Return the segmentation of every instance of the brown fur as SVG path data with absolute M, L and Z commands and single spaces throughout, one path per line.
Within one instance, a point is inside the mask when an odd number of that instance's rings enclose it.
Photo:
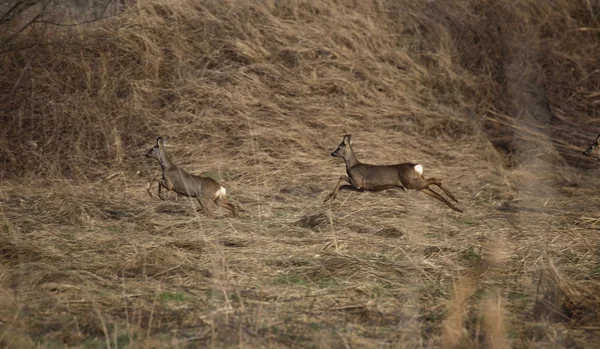
M 228 202 L 225 194 L 220 192 L 222 187 L 219 182 L 209 177 L 204 177 L 191 174 L 173 164 L 166 153 L 165 146 L 168 140 L 159 137 L 155 146 L 149 150 L 146 156 L 151 158 L 155 158 L 159 161 L 162 172 L 162 178 L 157 177 L 152 180 L 148 188 L 148 193 L 152 196 L 150 192 L 150 186 L 153 181 L 158 182 L 158 193 L 160 198 L 164 200 L 161 191 L 163 187 L 178 194 L 190 197 L 196 198 L 200 204 L 205 214 L 209 217 L 213 217 L 214 215 L 210 207 L 214 204 L 218 204 L 232 212 L 233 216 L 237 216 L 237 211 L 236 207 Z
M 361 163 L 356 157 L 351 146 L 353 137 L 349 134 L 345 135 L 341 143 L 331 155 L 335 157 L 340 157 L 344 159 L 346 166 L 347 176 L 341 176 L 333 191 L 327 196 L 325 200 L 334 199 L 339 191 L 345 189 L 351 189 L 347 186 L 341 185 L 343 181 L 350 183 L 352 189 L 361 190 L 376 191 L 393 188 L 400 188 L 404 191 L 408 189 L 421 191 L 426 194 L 441 201 L 454 210 L 460 212 L 464 212 L 452 204 L 438 193 L 429 188 L 430 185 L 435 185 L 442 189 L 453 201 L 458 202 L 456 198 L 447 189 L 443 187 L 440 181 L 434 178 L 425 179 L 415 168 L 420 165 L 412 163 L 404 163 L 392 165 L 376 165 Z

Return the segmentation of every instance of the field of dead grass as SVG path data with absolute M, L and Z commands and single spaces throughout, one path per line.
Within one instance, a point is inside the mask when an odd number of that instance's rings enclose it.
M 234 1 L 140 0 L 121 15 L 83 25 L 65 26 L 37 23 L 10 37 L 27 19 L 16 18 L 4 25 L 0 64 L 0 345 L 9 348 L 157 348 L 172 347 L 431 348 L 588 348 L 600 346 L 600 220 L 599 161 L 580 154 L 600 131 L 600 4 L 596 1 L 470 0 L 361 2 L 326 0 L 238 2 Z M 329 156 L 345 133 L 352 133 L 358 158 L 368 163 L 420 162 L 428 176 L 439 177 L 460 200 L 461 215 L 421 193 L 393 190 L 377 193 L 341 192 L 334 203 L 322 204 L 344 170 L 341 160 Z M 185 198 L 152 199 L 145 192 L 146 183 L 160 171 L 156 162 L 143 156 L 159 135 L 170 136 L 169 151 L 174 161 L 189 171 L 218 178 L 228 189 L 231 201 L 240 207 L 240 216 L 209 219 L 196 212 L 197 204 Z

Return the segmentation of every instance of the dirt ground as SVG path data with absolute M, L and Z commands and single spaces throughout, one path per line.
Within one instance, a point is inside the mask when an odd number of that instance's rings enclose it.
M 0 344 L 7 348 L 561 348 L 600 347 L 600 154 L 582 155 L 600 131 L 600 4 L 596 1 L 391 1 L 357 2 L 340 0 L 260 1 L 137 0 L 117 15 L 83 24 L 49 13 L 32 23 L 33 9 L 2 21 L 0 92 Z M 347 133 L 353 134 L 353 147 L 360 161 L 373 164 L 422 163 L 426 177 L 437 177 L 457 196 L 462 214 L 417 191 L 340 192 L 335 202 L 322 202 L 345 171 L 343 161 L 330 155 Z M 190 172 L 212 177 L 223 183 L 240 213 L 236 219 L 224 210 L 214 219 L 203 216 L 196 201 L 170 193 L 165 201 L 147 195 L 146 184 L 161 171 L 157 161 L 144 156 L 160 136 L 169 136 L 168 152 L 175 163 Z

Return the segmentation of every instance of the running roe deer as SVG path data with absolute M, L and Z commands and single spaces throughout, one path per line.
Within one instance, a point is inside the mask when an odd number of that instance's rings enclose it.
M 585 155 L 590 156 L 592 153 L 597 152 L 600 150 L 600 136 L 599 134 L 595 142 L 588 147 L 583 153 Z M 597 159 L 600 160 L 600 158 Z
M 335 151 L 331 152 L 331 156 L 340 157 L 345 161 L 347 175 L 341 176 L 333 191 L 325 198 L 325 202 L 331 199 L 335 200 L 337 194 L 340 190 L 345 189 L 361 191 L 378 191 L 397 187 L 403 190 L 410 189 L 420 191 L 432 197 L 441 201 L 454 210 L 462 213 L 463 211 L 455 206 L 435 191 L 428 187 L 431 185 L 436 185 L 441 189 L 454 201 L 458 203 L 457 199 L 445 188 L 442 185 L 440 181 L 434 178 L 425 179 L 422 175 L 423 171 L 422 165 L 411 163 L 403 163 L 392 165 L 376 165 L 361 163 L 357 158 L 352 148 L 352 136 L 347 133 Z M 350 185 L 341 185 L 344 181 L 350 183 Z
M 214 216 L 210 206 L 214 204 L 218 204 L 231 211 L 234 217 L 237 216 L 237 210 L 235 206 L 228 202 L 226 195 L 226 189 L 215 180 L 209 177 L 203 177 L 191 174 L 173 164 L 167 154 L 165 149 L 168 139 L 159 137 L 155 146 L 149 150 L 146 156 L 151 158 L 155 158 L 159 161 L 162 172 L 162 178 L 155 177 L 151 183 L 157 180 L 159 187 L 159 197 L 164 200 L 161 194 L 161 186 L 176 193 L 184 196 L 196 198 L 206 215 L 210 218 Z M 148 189 L 149 194 L 150 187 L 149 184 Z

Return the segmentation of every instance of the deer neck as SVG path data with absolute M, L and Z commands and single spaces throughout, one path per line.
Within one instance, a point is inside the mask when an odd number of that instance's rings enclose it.
M 161 151 L 161 155 L 159 159 L 159 161 L 162 171 L 164 172 L 174 167 L 173 163 L 171 161 L 166 153 L 167 152 Z
M 352 149 L 350 147 L 350 151 L 349 151 L 347 156 L 344 159 L 346 166 L 347 171 L 349 170 L 360 163 Z

